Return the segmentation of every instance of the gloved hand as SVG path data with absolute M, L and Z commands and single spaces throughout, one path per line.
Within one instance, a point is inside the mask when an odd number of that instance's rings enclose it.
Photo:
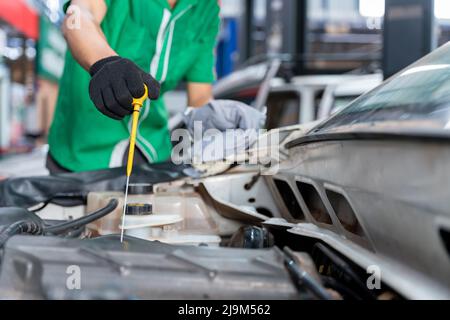
M 184 115 L 184 123 L 192 136 L 194 132 L 194 124 L 199 121 L 201 122 L 203 131 L 202 133 L 210 129 L 216 129 L 223 132 L 232 129 L 239 129 L 246 130 L 253 129 L 257 130 L 264 126 L 266 119 L 266 115 L 250 106 L 240 102 L 231 100 L 214 100 L 202 107 L 193 109 L 188 113 Z
M 138 98 L 144 95 L 145 91 L 144 84 L 148 87 L 150 99 L 154 100 L 158 98 L 160 93 L 160 85 L 152 76 L 141 69 L 134 63 L 130 60 L 117 56 L 113 56 L 101 60 L 95 63 L 90 69 L 90 73 L 92 77 L 89 88 L 89 93 L 92 101 L 100 112 L 109 117 L 118 120 L 123 119 L 126 115 L 130 115 L 133 109 L 132 105 L 133 97 Z
M 265 113 L 259 111 L 241 102 L 229 100 L 213 100 L 208 104 L 200 108 L 193 109 L 189 112 L 184 114 L 184 122 L 191 136 L 197 144 L 200 142 L 201 148 L 195 147 L 195 142 L 193 147 L 186 157 L 191 157 L 194 164 L 218 161 L 228 158 L 234 155 L 242 153 L 256 142 L 259 134 L 258 130 L 264 126 L 266 118 Z M 196 122 L 200 122 L 201 126 L 202 132 L 194 132 Z M 209 132 L 210 129 L 216 129 Z

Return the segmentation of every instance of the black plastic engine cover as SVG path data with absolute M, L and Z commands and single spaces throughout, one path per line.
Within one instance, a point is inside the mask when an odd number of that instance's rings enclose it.
M 50 237 L 15 236 L 6 245 L 0 275 L 0 299 L 170 299 L 181 300 L 204 299 L 265 299 L 263 300 L 309 298 L 308 294 L 300 295 L 291 281 L 290 277 L 283 265 L 283 259 L 278 250 L 274 249 L 247 250 L 239 249 L 181 246 L 174 246 L 156 242 L 150 242 L 127 237 L 122 245 L 118 236 L 110 236 L 89 240 L 73 240 Z M 73 279 L 75 270 L 79 276 L 79 289 L 67 284 Z

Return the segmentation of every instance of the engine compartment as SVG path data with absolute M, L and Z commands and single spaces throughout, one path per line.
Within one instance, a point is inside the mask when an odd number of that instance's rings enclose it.
M 395 161 L 399 148 L 416 153 L 427 149 L 415 147 L 415 143 L 398 145 L 395 141 L 374 141 L 372 146 L 363 147 L 355 141 L 306 143 L 291 144 L 303 137 L 303 128 L 296 126 L 269 132 L 270 144 L 259 144 L 238 156 L 240 165 L 219 162 L 196 167 L 175 165 L 171 163 L 140 166 L 135 169 L 124 224 L 125 242 L 120 244 L 125 179 L 122 168 L 49 177 L 14 179 L 0 184 L 0 207 L 18 206 L 22 208 L 4 208 L 0 218 L 0 234 L 8 234 L 0 239 L 3 250 L 0 274 L 0 287 L 22 298 L 33 281 L 38 281 L 42 290 L 31 298 L 84 299 L 95 296 L 111 283 L 116 283 L 115 274 L 125 266 L 136 264 L 135 254 L 143 260 L 160 258 L 162 270 L 169 268 L 170 281 L 156 282 L 165 288 L 156 288 L 144 280 L 159 274 L 156 266 L 149 266 L 146 274 L 125 272 L 113 295 L 99 296 L 106 299 L 114 297 L 152 299 L 227 298 L 240 299 L 374 299 L 421 299 L 428 296 L 436 299 L 449 298 L 446 247 L 441 244 L 448 233 L 436 233 L 436 222 L 445 231 L 445 198 L 433 204 L 433 210 L 425 210 L 421 199 L 398 198 L 398 184 L 408 187 L 395 174 L 403 164 Z M 245 261 L 244 276 L 253 280 L 238 280 L 228 296 L 215 292 L 223 283 L 215 278 L 191 278 L 183 275 L 200 272 L 223 272 L 228 277 L 226 266 L 234 266 L 239 260 Z M 360 174 L 347 174 L 352 170 L 380 172 L 372 152 L 395 151 L 392 160 L 380 162 L 384 169 L 393 171 L 374 185 L 369 180 L 362 184 L 356 179 Z M 77 294 L 67 289 L 62 281 L 65 268 L 79 260 L 87 263 L 73 264 L 83 270 L 83 279 L 101 277 L 100 282 L 91 281 Z M 284 287 L 265 285 L 249 293 L 246 289 L 256 283 L 269 283 L 254 265 L 261 262 Z M 169 262 L 180 257 L 173 257 L 172 250 L 189 259 L 175 272 Z M 47 266 L 59 265 L 61 277 L 54 281 L 46 273 Z M 70 255 L 85 251 L 88 246 L 90 259 L 68 259 Z M 268 160 L 265 165 L 253 164 L 250 159 L 255 156 Z M 360 159 L 359 167 L 348 167 L 349 157 Z M 192 269 L 192 265 L 204 255 L 211 258 Z M 14 257 L 23 255 L 27 257 L 19 268 Z M 37 280 L 27 277 L 37 268 L 40 272 Z M 424 175 L 413 170 L 408 177 L 418 179 Z M 154 258 L 165 247 L 165 257 Z M 424 242 L 414 236 L 419 232 L 424 235 Z M 436 212 L 437 220 L 430 219 L 429 212 Z M 395 187 L 389 193 L 383 192 L 386 186 Z M 424 200 L 433 188 L 424 189 Z M 187 285 L 179 292 L 178 281 Z M 229 272 L 240 274 L 241 266 Z M 396 230 L 402 237 L 393 232 L 386 233 L 385 229 Z M 430 261 L 440 262 L 430 267 Z M 50 294 L 54 288 L 59 294 Z
M 288 232 L 294 221 L 288 221 L 279 206 L 279 195 L 272 188 L 269 180 L 252 166 L 240 166 L 218 176 L 200 178 L 188 177 L 153 184 L 137 183 L 129 196 L 130 211 L 125 220 L 125 242 L 120 244 L 121 220 L 124 194 L 119 191 L 94 191 L 87 193 L 85 205 L 71 207 L 53 204 L 35 207 L 36 214 L 50 228 L 87 218 L 109 207 L 109 213 L 78 228 L 73 227 L 55 235 L 45 231 L 39 236 L 16 235 L 10 238 L 4 246 L 0 276 L 0 290 L 3 298 L 26 299 L 285 299 L 392 299 L 402 297 L 384 283 L 381 290 L 369 290 L 366 285 L 367 275 L 366 270 L 321 241 Z M 68 268 L 75 267 L 81 271 L 82 290 L 67 290 Z

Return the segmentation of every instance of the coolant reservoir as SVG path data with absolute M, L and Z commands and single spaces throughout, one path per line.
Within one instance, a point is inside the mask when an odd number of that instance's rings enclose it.
M 176 244 L 197 245 L 202 243 L 217 247 L 221 242 L 217 227 L 200 195 L 195 192 L 192 187 L 170 189 L 163 188 L 156 188 L 155 192 L 140 185 L 138 189 L 133 184 L 129 190 L 127 214 L 125 218 L 124 228 L 125 234 L 148 240 L 156 240 L 167 243 Z M 87 211 L 92 212 L 106 205 L 111 199 L 115 198 L 119 200 L 119 205 L 113 213 L 89 225 L 88 229 L 93 236 L 121 233 L 124 194 L 115 192 L 89 193 Z

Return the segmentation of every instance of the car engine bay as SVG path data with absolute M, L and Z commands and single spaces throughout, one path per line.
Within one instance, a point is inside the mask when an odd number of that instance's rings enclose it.
M 123 186 L 123 176 L 114 171 L 6 181 L 2 186 L 3 198 L 20 204 L 27 209 L 3 205 L 0 216 L 2 253 L 0 279 L 1 298 L 21 299 L 274 299 L 397 299 L 403 296 L 383 283 L 381 289 L 369 290 L 365 284 L 369 276 L 365 269 L 323 241 L 291 232 L 299 217 L 290 217 L 284 212 L 285 206 L 295 203 L 292 193 L 279 191 L 271 175 L 266 176 L 259 166 L 243 165 L 229 168 L 222 174 L 201 176 L 193 169 L 166 164 L 165 168 L 151 166 L 137 170 L 135 180 L 130 187 L 126 218 L 123 226 L 121 222 L 124 194 L 120 190 Z M 71 269 L 80 271 L 82 290 L 70 290 L 67 281 Z M 298 130 L 292 130 L 282 137 L 298 136 Z M 119 235 L 123 227 L 125 239 L 121 244 Z M 23 190 L 13 194 L 12 190 Z

